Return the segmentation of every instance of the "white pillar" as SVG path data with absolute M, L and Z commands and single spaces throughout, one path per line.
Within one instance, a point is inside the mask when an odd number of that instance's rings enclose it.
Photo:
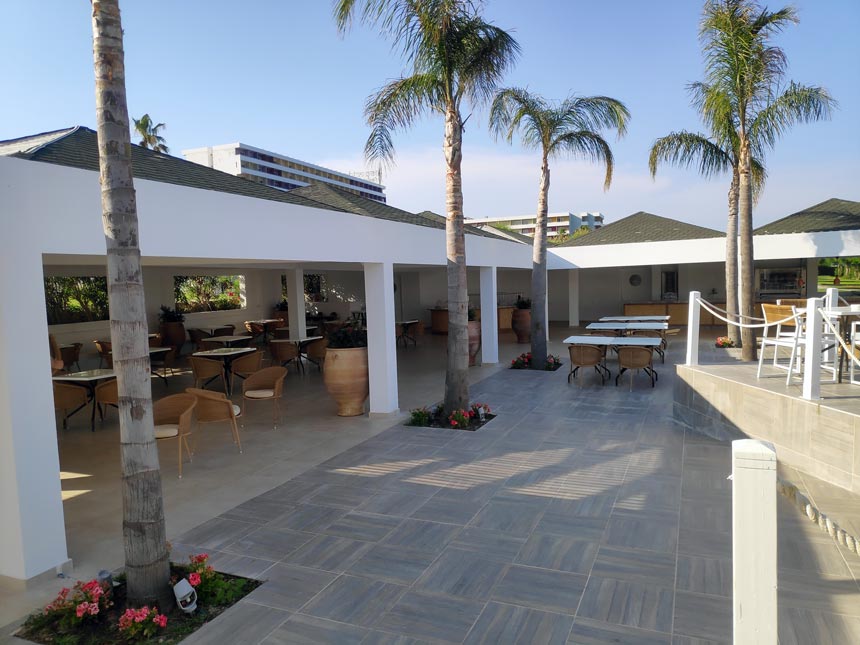
M 738 645 L 777 645 L 777 563 L 776 454 L 772 444 L 756 440 L 746 439 L 732 441 L 732 521 L 733 565 L 733 644 Z
M 802 397 L 809 400 L 816 400 L 820 398 L 821 343 L 822 321 L 818 308 L 821 303 L 818 299 L 812 298 L 807 300 L 806 324 L 806 331 L 804 351 L 804 367 Z
M 481 325 L 481 358 L 483 364 L 499 363 L 498 334 L 497 274 L 496 266 L 488 266 L 480 268 L 480 291 Z
M 0 274 L 14 276 L 15 286 L 14 306 L 0 306 L 0 518 L 0 587 L 23 585 L 25 581 L 69 564 L 67 552 L 60 480 L 60 472 L 51 380 L 41 254 L 35 251 L 7 246 L 0 239 Z
M 304 274 L 302 268 L 299 267 L 285 271 L 285 277 L 287 289 L 288 306 L 288 319 L 291 339 L 307 338 L 304 284 Z
M 572 269 L 568 271 L 568 290 L 569 294 L 568 307 L 569 311 L 568 315 L 570 327 L 578 327 L 580 323 L 579 288 L 580 274 L 580 269 Z
M 370 415 L 398 413 L 398 392 L 394 295 L 393 264 L 389 262 L 364 264 L 366 312 L 367 316 Z
M 699 361 L 698 357 L 699 345 L 700 317 L 700 307 L 699 300 L 701 296 L 700 291 L 691 291 L 689 295 L 688 308 L 688 328 L 687 337 L 686 360 L 685 364 L 689 366 L 698 365 Z

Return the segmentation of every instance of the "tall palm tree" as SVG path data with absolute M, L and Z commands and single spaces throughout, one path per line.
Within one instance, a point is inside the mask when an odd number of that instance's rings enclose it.
M 755 292 L 752 223 L 753 193 L 752 158 L 763 160 L 765 150 L 773 147 L 780 136 L 794 124 L 828 118 L 835 102 L 824 88 L 790 83 L 784 86 L 787 63 L 783 50 L 772 44 L 772 38 L 789 25 L 799 22 L 794 8 L 786 7 L 773 12 L 761 8 L 755 0 L 707 0 L 700 28 L 700 36 L 705 57 L 705 79 L 708 90 L 701 95 L 705 114 L 729 113 L 737 140 L 738 162 L 738 223 L 740 234 L 741 316 L 753 317 Z M 743 360 L 756 360 L 756 350 L 754 329 L 742 329 Z
M 431 113 L 444 117 L 443 151 L 446 171 L 446 229 L 449 329 L 444 409 L 448 412 L 468 407 L 468 302 L 461 163 L 462 159 L 463 107 L 478 105 L 490 99 L 502 76 L 517 58 L 519 46 L 507 32 L 484 21 L 471 0 L 335 0 L 334 13 L 339 29 L 346 30 L 357 12 L 363 21 L 376 25 L 401 48 L 411 66 L 411 75 L 390 81 L 366 101 L 365 113 L 371 132 L 364 151 L 370 159 L 392 161 L 394 152 L 393 132 L 411 127 L 419 118 Z
M 165 154 L 170 153 L 165 138 L 159 134 L 161 130 L 166 129 L 166 125 L 163 123 L 154 124 L 148 113 L 143 115 L 140 119 L 133 119 L 135 131 L 141 138 L 138 145 Z
M 630 115 L 626 107 L 618 100 L 603 96 L 587 97 L 570 96 L 559 104 L 553 104 L 542 97 L 520 88 L 507 88 L 497 92 L 491 107 L 489 120 L 491 132 L 512 142 L 514 135 L 519 131 L 522 144 L 528 149 L 539 150 L 541 154 L 541 172 L 538 195 L 537 216 L 533 246 L 531 337 L 532 368 L 544 369 L 547 356 L 547 327 L 546 312 L 547 290 L 547 217 L 550 180 L 550 159 L 571 155 L 584 157 L 605 164 L 604 190 L 608 189 L 611 183 L 614 164 L 611 148 L 598 131 L 605 129 L 616 129 L 619 137 L 624 135 Z
M 106 241 L 110 322 L 114 369 L 118 379 L 122 472 L 123 530 L 128 601 L 137 606 L 155 602 L 163 612 L 173 607 L 174 599 L 169 583 L 169 566 L 158 455 L 153 424 L 147 326 L 141 268 L 136 201 L 131 169 L 131 147 L 125 87 L 123 37 L 118 0 L 92 0 L 92 19 L 98 143 L 104 231 Z
M 656 140 L 652 147 L 649 158 L 649 166 L 652 177 L 655 177 L 659 163 L 664 162 L 687 168 L 697 165 L 700 174 L 707 178 L 731 171 L 731 182 L 728 192 L 728 211 L 726 241 L 725 284 L 727 318 L 738 321 L 738 227 L 739 155 L 738 142 L 730 111 L 724 110 L 716 114 L 705 114 L 704 97 L 714 90 L 703 83 L 695 83 L 690 86 L 694 104 L 710 127 L 711 135 L 681 131 L 673 132 Z M 753 157 L 751 164 L 754 198 L 758 199 L 766 178 L 766 170 L 760 161 Z M 728 324 L 728 335 L 736 347 L 740 347 L 742 341 L 740 328 Z M 724 100 L 718 104 L 727 107 L 728 101 Z

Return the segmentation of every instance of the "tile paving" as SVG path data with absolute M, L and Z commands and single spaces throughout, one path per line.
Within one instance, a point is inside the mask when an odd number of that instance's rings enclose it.
M 493 404 L 500 416 L 477 433 L 394 427 L 180 537 L 182 549 L 215 548 L 214 559 L 224 571 L 251 571 L 266 583 L 188 642 L 219 642 L 218 634 L 238 634 L 236 643 L 617 643 L 658 644 L 728 643 L 731 639 L 731 526 L 729 445 L 681 431 L 669 418 L 672 374 L 667 364 L 655 390 L 638 381 L 633 388 L 567 385 L 564 373 L 538 374 L 501 371 L 473 387 L 472 397 Z M 860 642 L 860 592 L 845 553 L 780 498 L 780 639 L 785 643 Z

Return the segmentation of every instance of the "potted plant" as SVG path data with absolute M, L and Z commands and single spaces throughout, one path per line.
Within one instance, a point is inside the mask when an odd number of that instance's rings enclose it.
M 326 350 L 324 373 L 324 382 L 329 393 L 338 405 L 338 416 L 356 416 L 364 414 L 364 404 L 369 394 L 369 383 L 367 345 L 367 333 L 351 325 L 346 325 L 332 332 L 329 336 L 329 344 Z
M 476 365 L 476 358 L 481 346 L 481 322 L 476 319 L 476 310 L 470 307 L 468 309 L 468 341 L 469 367 Z
M 518 297 L 516 304 L 516 308 L 512 313 L 512 327 L 516 335 L 518 343 L 523 344 L 530 343 L 531 311 L 531 300 L 526 298 Z
M 281 320 L 288 321 L 288 303 L 284 298 L 280 302 L 276 303 L 273 309 L 272 314 L 272 318 Z
M 160 324 L 159 329 L 163 345 L 173 347 L 178 355 L 181 351 L 186 339 L 186 331 L 183 324 L 185 317 L 183 313 L 177 310 L 162 305 L 160 308 L 159 319 Z

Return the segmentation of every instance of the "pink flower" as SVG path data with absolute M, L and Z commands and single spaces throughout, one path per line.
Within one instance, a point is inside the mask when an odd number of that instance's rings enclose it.
M 81 619 L 88 611 L 89 603 L 85 601 L 79 604 L 76 609 L 76 616 Z
M 189 579 L 189 583 L 194 587 L 198 586 L 201 582 L 201 578 L 199 573 L 191 573 L 188 578 Z
M 167 621 L 167 616 L 162 614 L 156 614 L 153 618 L 153 622 L 157 625 L 162 628 L 166 627 Z
M 99 612 L 99 607 L 97 603 L 90 603 L 89 606 L 88 611 L 89 615 L 97 615 Z

